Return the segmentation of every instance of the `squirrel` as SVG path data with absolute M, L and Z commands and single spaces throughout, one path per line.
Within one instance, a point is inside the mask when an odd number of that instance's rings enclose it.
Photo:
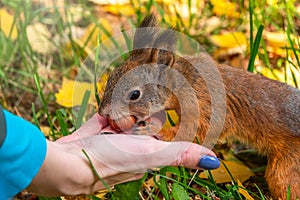
M 268 162 L 265 172 L 265 176 L 271 195 L 277 199 L 285 199 L 290 188 L 291 199 L 300 198 L 300 90 L 286 84 L 244 70 L 213 62 L 222 80 L 221 82 L 217 80 L 214 70 L 210 70 L 211 60 L 210 56 L 199 54 L 195 56 L 179 56 L 165 49 L 174 49 L 176 45 L 176 35 L 171 31 L 157 31 L 157 21 L 155 15 L 149 15 L 141 23 L 134 36 L 133 43 L 133 49 L 128 58 L 110 74 L 98 112 L 101 115 L 109 118 L 111 127 L 118 129 L 127 130 L 131 129 L 133 134 L 149 134 L 159 131 L 157 138 L 165 141 L 180 140 L 189 140 L 190 136 L 196 133 L 199 142 L 203 142 L 207 136 L 211 138 L 218 137 L 218 129 L 220 133 L 220 138 L 232 138 L 237 139 L 255 149 L 261 154 L 267 156 Z M 149 120 L 151 116 L 166 110 L 176 110 L 180 120 L 179 124 L 169 129 L 161 129 Z M 211 93 L 218 97 L 215 102 Z M 141 30 L 146 27 L 151 28 L 146 31 Z M 224 104 L 220 103 L 223 97 Z M 195 68 L 193 64 L 201 67 Z M 181 130 L 182 134 L 176 135 Z

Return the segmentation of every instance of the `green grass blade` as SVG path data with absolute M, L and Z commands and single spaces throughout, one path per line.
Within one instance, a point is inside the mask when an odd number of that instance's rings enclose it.
M 219 188 L 216 183 L 210 170 L 207 170 L 208 174 L 209 174 L 208 178 L 209 180 L 212 184 L 213 188 L 216 192 L 219 196 L 220 195 L 219 192 Z
M 100 39 L 100 35 L 98 35 L 97 40 L 97 44 L 95 57 L 94 72 L 94 84 L 95 96 L 97 103 L 98 107 L 99 106 L 101 102 L 100 99 L 98 92 L 97 80 L 98 70 L 97 71 L 98 67 L 99 57 Z
M 133 43 L 132 38 L 131 40 L 126 31 L 127 30 L 125 30 L 122 28 L 121 32 L 125 40 L 127 48 L 129 51 L 132 51 L 133 47 Z
M 54 138 L 52 139 L 56 140 L 56 136 L 54 132 L 54 128 L 52 123 L 50 113 L 47 107 L 48 104 L 47 103 L 45 100 L 44 95 L 41 88 L 39 77 L 37 73 L 35 73 L 34 76 L 35 83 L 38 91 L 39 96 L 41 100 L 44 111 L 47 117 L 47 119 L 50 129 L 50 135 Z
M 292 75 L 293 81 L 295 85 L 296 88 L 300 88 L 300 85 L 298 85 L 298 80 L 300 83 L 300 77 L 296 76 L 295 72 L 290 68 L 291 73 Z M 291 61 L 289 60 L 286 61 L 291 65 L 289 66 L 294 68 L 294 70 L 298 70 L 297 66 Z
M 300 61 L 294 45 L 295 42 L 292 40 L 291 35 L 292 34 L 291 31 L 292 33 L 291 27 L 288 26 L 287 31 L 286 30 L 288 40 L 291 48 L 296 59 L 298 66 L 300 66 Z
M 89 90 L 85 91 L 84 97 L 83 97 L 79 112 L 75 124 L 76 129 L 77 129 L 82 125 L 84 114 L 87 108 L 89 99 L 91 92 L 92 91 Z
M 89 163 L 94 173 L 101 182 L 103 185 L 108 191 L 111 195 L 112 197 L 113 195 L 113 194 L 109 186 L 104 180 L 105 179 L 101 178 L 94 166 L 89 156 L 85 150 L 83 148 L 82 151 L 84 155 L 85 155 L 88 160 Z
M 148 0 L 146 3 L 145 7 L 146 7 L 147 13 L 148 15 L 151 11 L 151 8 L 153 5 L 154 0 Z
M 264 27 L 263 25 L 260 25 L 256 35 L 252 49 L 250 53 L 250 57 L 247 70 L 251 72 L 255 71 L 254 70 L 254 64 L 256 56 L 257 55 L 260 42 L 261 38 L 262 38 L 262 34 Z
M 258 191 L 260 196 L 261 200 L 265 200 L 265 198 L 260 188 L 255 184 L 254 184 Z
M 213 178 L 209 176 L 208 174 L 209 178 L 209 180 L 205 180 L 200 178 L 196 176 L 194 180 L 195 183 L 202 187 L 207 187 L 211 189 L 211 190 L 215 190 L 217 195 L 220 196 L 220 197 L 225 195 L 226 193 L 226 191 L 225 190 L 221 188 L 217 188 L 217 191 L 216 188 L 217 186 L 214 180 L 210 180 L 210 178 Z M 207 197 L 203 197 L 202 195 L 200 196 L 207 199 Z
M 238 198 L 242 200 L 243 199 L 238 191 L 238 187 L 239 187 L 236 181 L 228 168 L 225 163 L 221 160 L 222 163 L 230 177 L 232 181 L 233 185 L 233 187 L 231 187 L 231 189 L 233 192 L 233 194 L 235 190 L 236 193 L 236 198 Z
M 60 109 L 56 111 L 56 115 L 60 128 L 60 132 L 61 132 L 63 136 L 69 135 L 69 133 L 66 121 L 65 120 L 66 116 L 66 112 L 62 109 Z
M 40 124 L 37 118 L 37 116 L 35 106 L 33 102 L 32 104 L 32 108 L 33 118 L 34 124 L 38 127 L 40 127 Z
M 154 181 L 154 182 L 159 189 L 166 200 L 170 200 L 170 197 L 168 191 L 168 185 L 166 177 L 165 179 L 166 173 L 166 168 L 162 168 L 160 172 L 160 177 L 159 182 L 157 182 L 156 177 L 157 175 L 155 174 L 153 179 Z
M 291 193 L 290 186 L 288 186 L 287 196 L 286 200 L 290 200 L 291 198 Z

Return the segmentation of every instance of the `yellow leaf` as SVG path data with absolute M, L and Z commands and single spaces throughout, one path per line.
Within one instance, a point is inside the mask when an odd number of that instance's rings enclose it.
M 300 71 L 296 70 L 294 67 L 289 64 L 287 64 L 285 68 L 287 70 L 285 74 L 285 70 L 281 71 L 276 69 L 272 69 L 265 67 L 257 67 L 256 70 L 263 75 L 271 79 L 280 81 L 286 83 L 295 87 L 296 86 L 293 79 L 293 73 L 296 78 L 296 81 L 299 86 L 300 84 Z
M 148 1 L 146 0 L 88 0 L 90 1 L 97 4 L 103 5 L 107 5 L 112 4 L 110 5 L 131 4 L 129 3 L 133 2 L 133 4 L 140 3 L 144 3 Z M 173 1 L 175 0 L 156 0 L 157 3 L 162 3 L 162 2 L 168 5 L 175 2 Z M 185 0 L 183 1 L 188 1 L 186 0 Z
M 50 127 L 46 126 L 40 126 L 40 129 L 42 133 L 46 136 L 49 136 L 50 132 Z
M 105 198 L 107 194 L 108 192 L 109 194 L 109 190 L 103 189 L 105 190 L 101 190 L 97 192 L 94 196 L 98 197 L 100 199 L 107 199 Z
M 177 20 L 178 22 L 178 17 L 174 15 L 165 15 L 164 18 L 167 24 L 176 24 Z
M 267 50 L 270 52 L 275 53 L 278 55 L 282 55 L 282 56 L 286 55 L 286 51 L 285 49 L 281 49 L 283 48 L 287 46 L 288 46 L 288 41 L 286 33 L 280 32 L 265 32 L 264 35 L 265 39 L 267 43 Z
M 276 6 L 278 4 L 278 0 L 267 0 L 267 4 L 270 5 Z
M 115 4 L 111 5 L 108 5 L 104 7 L 104 10 L 111 13 L 115 15 L 132 16 L 134 16 L 136 13 L 136 8 L 135 8 L 130 4 Z M 145 9 L 143 6 L 141 9 L 141 12 L 144 12 L 145 10 Z
M 211 36 L 211 39 L 213 43 L 221 48 L 228 48 L 226 49 L 240 47 L 245 48 L 247 45 L 247 39 L 244 33 L 240 32 L 229 32 L 219 35 L 215 35 Z
M 104 5 L 111 4 L 121 4 L 130 3 L 130 0 L 88 0 L 96 4 Z
M 13 40 L 17 38 L 18 34 L 16 25 L 14 23 L 14 16 L 7 12 L 8 11 L 4 8 L 0 9 L 0 29 L 6 37 L 10 37 Z
M 250 196 L 251 195 L 247 192 L 248 191 L 242 188 L 245 188 L 240 181 L 241 180 L 237 180 L 238 186 L 240 186 L 238 189 L 239 193 L 243 195 L 244 196 L 246 200 L 254 200 L 254 198 Z
M 267 45 L 267 50 L 272 53 L 274 53 L 281 56 L 286 56 L 286 49 L 283 48 L 291 46 L 288 40 L 287 35 L 285 32 L 264 32 L 264 37 L 266 41 Z M 299 41 L 300 39 L 299 35 L 297 38 L 295 35 L 291 35 L 291 39 L 294 40 Z M 298 48 L 297 46 L 294 47 Z M 296 43 L 295 44 L 296 46 Z
M 223 161 L 229 170 L 231 174 L 235 180 L 239 179 L 240 180 L 243 182 L 248 179 L 255 174 L 246 166 L 242 164 L 232 161 Z M 223 183 L 232 182 L 232 180 L 226 169 L 223 164 L 218 169 L 214 170 L 211 171 L 211 172 L 216 183 Z M 205 171 L 201 173 L 200 173 L 199 177 L 202 178 L 206 178 L 208 177 L 206 171 Z
M 167 113 L 171 119 L 175 124 L 178 124 L 179 120 L 179 118 L 175 110 L 168 110 Z M 171 123 L 166 115 L 166 121 L 163 127 L 163 128 L 167 128 L 165 129 L 172 127 Z
M 76 81 L 65 78 L 63 78 L 62 86 L 58 93 L 55 94 L 56 100 L 57 103 L 62 106 L 67 107 L 72 107 L 81 105 L 82 101 L 83 98 L 86 91 L 90 91 L 91 92 L 90 97 L 88 103 L 91 104 L 95 104 L 95 95 L 94 91 L 95 91 L 93 83 L 83 82 Z M 102 96 L 108 76 L 109 75 L 104 75 L 101 80 L 97 85 L 100 97 Z
M 164 3 L 166 5 L 170 5 L 174 3 L 178 3 L 176 1 L 172 0 L 157 0 L 156 2 L 160 3 Z M 187 4 L 187 0 L 183 0 L 181 1 L 177 1 L 183 4 Z
M 28 25 L 26 29 L 26 33 L 28 36 L 28 40 L 33 50 L 39 53 L 44 54 L 48 54 L 56 50 L 56 48 L 52 42 L 51 41 L 51 34 L 46 26 L 47 25 L 45 25 L 41 23 L 35 23 L 35 24 Z
M 239 11 L 238 13 L 236 10 L 236 4 L 232 3 L 227 0 L 210 0 L 210 1 L 213 6 L 213 13 L 214 13 L 219 16 L 221 16 L 225 15 L 225 16 L 237 18 L 240 17 Z

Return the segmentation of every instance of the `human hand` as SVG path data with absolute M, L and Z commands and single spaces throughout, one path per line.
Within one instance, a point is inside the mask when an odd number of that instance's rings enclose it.
M 184 166 L 190 168 L 197 168 L 214 169 L 219 167 L 220 163 L 213 152 L 202 146 L 188 142 L 166 142 L 157 140 L 152 137 L 148 136 L 127 135 L 121 134 L 115 134 L 113 135 L 101 135 L 93 136 L 82 139 L 78 145 L 83 147 L 91 157 L 93 161 L 93 164 L 98 174 L 108 185 L 112 185 L 123 182 L 140 178 L 145 173 L 147 169 L 156 167 L 167 166 Z M 100 188 L 105 188 L 99 181 Z
M 95 113 L 92 117 L 77 130 L 73 133 L 67 136 L 65 136 L 57 140 L 56 142 L 63 143 L 71 142 L 77 140 L 93 135 L 100 134 L 100 132 L 106 131 L 114 133 L 112 132 L 114 132 L 108 125 L 107 118 L 101 116 L 97 113 Z
M 94 173 L 87 157 L 83 154 L 82 149 L 87 152 L 97 173 L 108 186 L 141 178 L 145 171 L 149 168 L 164 166 L 183 166 L 191 168 L 202 168 L 211 169 L 218 168 L 220 163 L 213 152 L 200 145 L 187 142 L 175 142 L 171 143 L 157 140 L 149 136 L 141 136 L 120 134 L 104 135 L 98 134 L 104 131 L 109 132 L 113 132 L 107 125 L 106 119 L 96 114 L 79 129 L 69 136 L 64 137 L 56 142 L 47 141 L 47 155 L 44 163 L 38 174 L 33 181 L 29 188 L 38 194 L 46 196 L 89 194 L 100 189 L 106 188 L 105 186 Z
M 112 157 L 117 158 L 121 158 L 126 160 L 130 162 L 130 159 L 125 158 L 132 154 L 136 155 L 142 152 L 137 150 L 144 148 L 145 152 L 140 155 L 142 158 L 149 161 L 149 157 L 153 156 L 153 154 L 158 153 L 165 153 L 164 151 L 169 151 L 174 152 L 174 156 L 168 156 L 167 159 L 161 159 L 166 163 L 161 163 L 160 165 L 152 166 L 148 166 L 151 163 L 141 162 L 147 165 L 142 168 L 142 166 L 138 167 L 144 170 L 148 168 L 160 166 L 170 165 L 174 159 L 175 165 L 182 164 L 180 163 L 176 164 L 177 156 L 176 151 L 182 151 L 189 148 L 189 146 L 193 146 L 196 145 L 186 142 L 180 143 L 180 149 L 178 149 L 179 145 L 176 143 L 159 142 L 150 137 L 142 136 L 137 136 L 131 135 L 131 137 L 121 136 L 96 136 L 103 132 L 109 132 L 114 133 L 114 131 L 108 126 L 107 119 L 103 117 L 96 113 L 84 124 L 76 131 L 72 134 L 68 136 L 62 138 L 57 141 L 61 143 L 73 142 L 85 149 L 99 161 L 105 164 L 109 164 Z M 204 147 L 198 146 L 200 149 L 199 156 L 203 155 L 216 156 L 213 152 L 206 149 Z M 130 169 L 127 164 L 123 167 L 123 163 L 119 163 L 117 167 L 113 166 L 114 168 L 118 168 L 122 171 L 127 172 L 133 171 L 138 169 Z M 157 123 L 162 128 L 161 120 L 151 119 Z M 183 163 L 187 167 L 195 168 L 196 164 L 187 166 L 185 160 Z M 112 154 L 117 154 L 115 153 L 119 153 L 119 155 L 112 156 Z M 204 168 L 210 168 L 207 166 L 200 166 Z M 174 148 L 178 145 L 178 146 L 175 150 Z M 166 149 L 165 147 L 161 145 L 165 145 Z M 160 155 L 165 156 L 164 154 Z M 103 152 L 107 152 L 106 154 Z M 158 164 L 157 162 L 153 162 Z

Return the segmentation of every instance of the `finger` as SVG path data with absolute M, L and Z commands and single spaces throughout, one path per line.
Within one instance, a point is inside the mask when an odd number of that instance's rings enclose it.
M 97 113 L 95 113 L 87 122 L 83 124 L 80 128 L 70 135 L 63 137 L 57 140 L 57 142 L 62 143 L 70 142 L 73 141 L 78 140 L 82 138 L 89 137 L 87 136 L 99 134 L 102 129 L 108 125 L 107 120 L 108 119 L 101 116 Z
M 179 166 L 179 165 L 192 168 L 197 168 L 202 167 L 207 168 L 208 166 L 204 165 L 208 160 L 206 156 L 216 156 L 213 152 L 202 146 L 187 142 L 167 142 L 159 141 L 148 136 L 138 136 L 119 134 L 114 134 L 112 135 L 100 135 L 84 138 L 81 142 L 84 147 L 97 161 L 103 165 L 108 166 L 108 169 L 123 172 L 135 172 L 144 169 L 161 166 L 174 165 Z M 220 162 L 216 159 L 212 159 L 210 165 L 211 168 L 217 168 Z M 205 159 L 200 162 L 200 158 L 204 158 Z
M 174 145 L 189 145 L 188 146 L 186 150 L 180 153 L 182 154 L 173 162 L 170 164 L 173 166 L 184 166 L 190 168 L 194 168 L 211 169 L 215 169 L 219 167 L 220 166 L 220 162 L 219 160 L 213 152 L 209 150 L 202 146 L 193 143 L 191 144 L 181 144 L 186 142 L 177 142 L 179 143 L 174 143 Z

